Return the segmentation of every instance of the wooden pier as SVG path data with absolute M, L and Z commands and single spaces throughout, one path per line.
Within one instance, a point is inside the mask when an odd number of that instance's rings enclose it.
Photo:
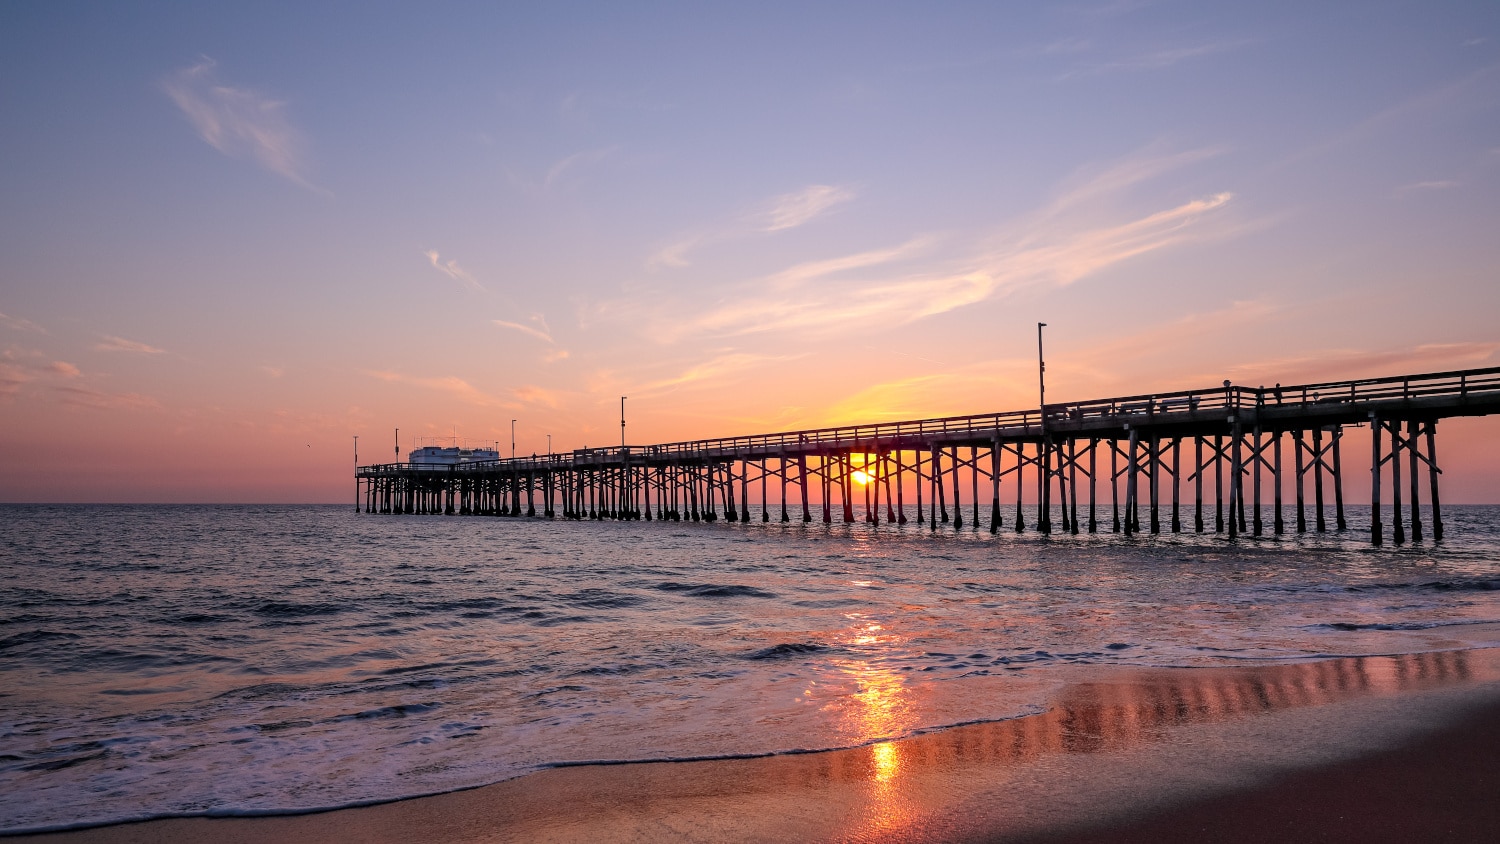
M 1041 409 L 635 446 L 581 449 L 566 453 L 451 465 L 400 463 L 357 467 L 357 507 L 375 513 L 750 522 L 752 499 L 757 499 L 760 521 L 853 522 L 915 523 L 929 528 L 1026 530 L 1023 491 L 1032 490 L 1032 528 L 1043 533 L 1227 532 L 1229 537 L 1300 532 L 1346 529 L 1342 474 L 1344 437 L 1349 428 L 1369 429 L 1372 461 L 1370 539 L 1379 546 L 1386 538 L 1386 511 L 1393 543 L 1443 538 L 1435 433 L 1439 419 L 1500 413 L 1500 367 L 1271 388 L 1235 386 L 1045 405 Z M 1295 496 L 1294 525 L 1284 524 L 1283 496 L 1289 474 Z M 1430 521 L 1425 525 L 1420 511 L 1425 469 Z M 1392 507 L 1381 510 L 1387 473 Z M 1002 517 L 1002 496 L 1016 504 Z

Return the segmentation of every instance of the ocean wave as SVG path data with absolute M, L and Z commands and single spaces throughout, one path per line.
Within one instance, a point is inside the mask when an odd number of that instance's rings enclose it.
M 729 598 L 740 597 L 773 598 L 779 597 L 774 593 L 751 586 L 734 584 L 687 584 L 675 582 L 664 582 L 654 586 L 658 590 L 683 594 L 693 597 L 710 598 Z
M 757 661 L 782 659 L 826 652 L 830 650 L 827 646 L 817 643 L 794 642 L 779 644 L 754 651 L 746 655 L 744 658 Z
M 347 607 L 339 604 L 322 602 L 318 603 L 299 603 L 287 601 L 267 601 L 258 605 L 253 611 L 258 615 L 270 618 L 295 618 L 313 616 L 335 615 L 346 611 Z
M 1380 622 L 1366 623 L 1344 622 L 1332 622 L 1310 625 L 1305 629 L 1327 629 L 1347 632 L 1368 630 L 1387 631 L 1402 631 L 1425 630 L 1456 626 L 1467 626 L 1485 624 L 1496 624 L 1500 622 L 1484 619 L 1450 619 L 1446 620 L 1400 622 Z
M 20 633 L 0 640 L 0 652 L 37 643 L 76 640 L 83 638 L 79 634 L 46 630 L 36 630 Z

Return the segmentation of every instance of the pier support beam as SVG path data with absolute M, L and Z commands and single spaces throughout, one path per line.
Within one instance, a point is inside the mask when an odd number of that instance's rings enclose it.
M 1097 491 L 1097 448 L 1099 444 L 1099 438 L 1091 438 L 1089 446 L 1089 468 L 1088 472 L 1090 488 L 1089 493 L 1089 534 L 1097 533 L 1097 515 L 1096 511 Z
M 1426 426 L 1427 459 L 1429 473 L 1431 509 L 1434 542 L 1439 542 L 1443 540 L 1443 525 L 1441 517 L 1438 476 L 1441 472 L 1436 459 L 1435 448 L 1435 428 L 1437 423 L 1436 419 L 1431 419 Z
M 1195 484 L 1195 532 L 1202 534 L 1205 530 L 1203 514 L 1203 448 L 1204 442 L 1202 436 L 1195 436 L 1195 471 L 1193 476 Z
M 1024 531 L 1025 525 L 1023 512 L 1024 472 L 1024 467 L 1027 461 L 1024 452 L 1024 443 L 1017 441 L 1015 448 L 1017 458 L 1016 473 L 1016 516 L 1014 524 L 1014 531 L 1019 534 Z
M 1159 535 L 1160 531 L 1159 504 L 1159 484 L 1160 454 L 1159 437 L 1154 434 L 1150 438 L 1148 446 L 1149 485 L 1149 532 L 1153 535 Z
M 1301 430 L 1293 432 L 1295 458 L 1296 511 L 1297 533 L 1301 534 L 1306 532 L 1307 528 L 1305 509 L 1305 490 L 1304 479 L 1305 469 L 1303 456 L 1304 452 L 1303 433 Z
M 1382 449 L 1381 444 L 1383 424 L 1374 413 L 1370 413 L 1370 424 L 1372 439 L 1371 491 L 1372 495 L 1371 514 L 1371 543 L 1377 547 L 1383 545 L 1383 532 L 1381 516 Z
M 1234 540 L 1243 528 L 1243 515 L 1240 511 L 1240 506 L 1242 502 L 1241 425 L 1236 419 L 1232 424 L 1230 504 L 1229 538 Z
M 1409 454 L 1411 502 L 1410 506 L 1411 522 L 1411 538 L 1413 542 L 1420 542 L 1422 538 L 1422 525 L 1420 511 L 1419 491 L 1420 487 L 1419 464 L 1420 457 L 1419 446 L 1418 421 L 1408 419 L 1407 436 Z
M 1135 516 L 1137 492 L 1138 456 L 1137 452 L 1138 438 L 1138 431 L 1132 426 L 1129 431 L 1127 459 L 1128 463 L 1126 489 L 1125 514 L 1125 535 L 1128 537 L 1139 531 L 1139 526 Z
M 1335 524 L 1337 530 L 1342 531 L 1347 530 L 1347 523 L 1345 515 L 1342 484 L 1341 443 L 1343 430 L 1341 426 L 1333 428 L 1331 445 L 1332 459 L 1332 476 L 1335 504 Z
M 1406 533 L 1402 514 L 1401 481 L 1401 455 L 1402 441 L 1400 420 L 1388 422 L 1388 431 L 1391 437 L 1391 481 L 1393 505 L 1392 523 L 1393 531 L 1393 543 L 1398 545 L 1406 543 Z
M 1000 496 L 1001 446 L 998 432 L 992 440 L 991 456 L 992 505 L 990 527 L 990 534 L 997 534 L 1001 521 Z
M 962 529 L 963 524 L 960 485 L 960 472 L 961 464 L 959 446 L 953 446 L 952 477 L 953 502 L 954 514 L 954 527 L 956 531 Z
M 1324 492 L 1323 475 L 1324 465 L 1323 427 L 1313 428 L 1312 434 L 1313 444 L 1313 456 L 1315 516 L 1316 531 L 1321 534 L 1327 531 L 1324 508 Z
M 1038 531 L 1043 535 L 1050 535 L 1051 531 L 1050 505 L 1051 475 L 1052 475 L 1051 462 L 1050 444 L 1045 435 L 1039 442 L 1037 447 L 1038 453 L 1038 516 L 1037 523 Z

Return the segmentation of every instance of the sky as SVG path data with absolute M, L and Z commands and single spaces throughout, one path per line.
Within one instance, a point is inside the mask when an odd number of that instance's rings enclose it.
M 430 437 L 486 445 L 532 453 L 617 442 L 622 395 L 632 444 L 1035 407 L 1036 322 L 1045 322 L 1049 402 L 1237 383 L 1272 385 L 1500 365 L 1500 11 L 1495 2 L 1131 3 L 253 3 L 6 3 L 0 25 L 0 501 L 343 502 L 353 497 L 353 462 L 382 462 Z M 1500 418 L 1440 425 L 1446 501 L 1500 502 Z

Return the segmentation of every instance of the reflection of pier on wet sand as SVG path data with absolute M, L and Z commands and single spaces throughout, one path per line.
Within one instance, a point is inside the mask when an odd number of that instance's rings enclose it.
M 472 791 L 315 815 L 279 818 L 157 821 L 48 837 L 55 842 L 343 840 L 383 841 L 850 840 L 962 841 L 1041 836 L 1040 840 L 1246 840 L 1488 840 L 1500 818 L 1500 652 L 1480 650 L 1212 669 L 1081 669 L 1042 715 L 971 725 L 842 751 L 715 761 L 563 767 Z

